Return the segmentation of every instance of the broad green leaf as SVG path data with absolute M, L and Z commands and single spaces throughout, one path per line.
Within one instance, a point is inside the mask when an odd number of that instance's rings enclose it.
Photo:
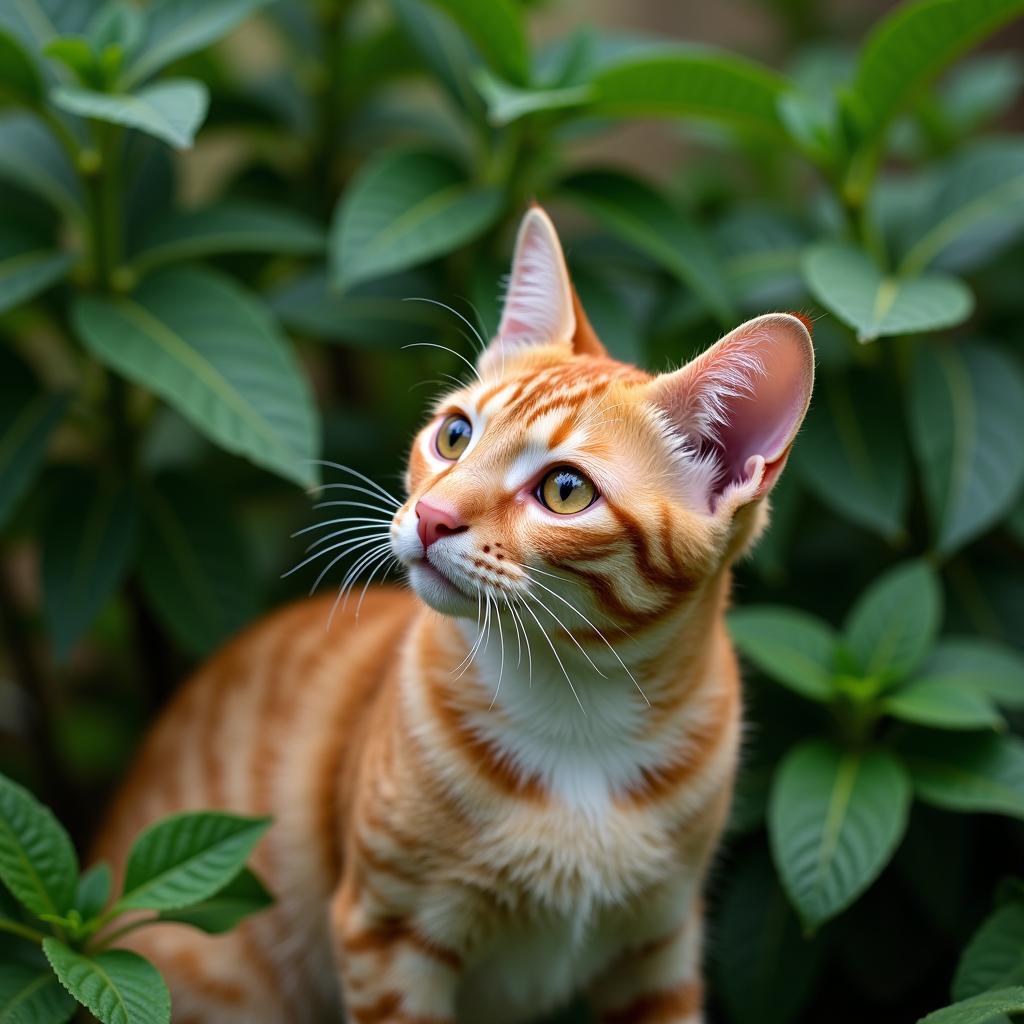
M 115 949 L 88 956 L 76 952 L 55 938 L 46 938 L 43 943 L 43 950 L 63 986 L 103 1024 L 170 1024 L 170 996 L 162 977 L 154 966 L 138 954 L 125 950 Z
M 275 313 L 287 328 L 329 341 L 337 341 L 369 348 L 392 347 L 423 340 L 426 330 L 451 328 L 454 317 L 439 307 L 419 299 L 430 296 L 436 286 L 432 280 L 415 272 L 407 272 L 363 282 L 342 293 L 329 288 L 326 268 L 317 268 L 299 276 L 271 293 L 270 302 Z
M 525 88 L 512 85 L 492 73 L 487 68 L 479 67 L 473 75 L 473 79 L 487 106 L 489 122 L 496 127 L 502 127 L 533 113 L 565 111 L 584 106 L 592 94 L 589 85 L 581 85 L 549 89 Z
M 73 217 L 81 216 L 84 209 L 84 197 L 80 181 L 65 152 L 58 142 L 40 120 L 28 113 L 0 113 L 0 181 L 10 181 L 33 193 L 67 215 Z
M 178 643 L 193 655 L 206 655 L 255 616 L 259 606 L 250 558 L 223 496 L 194 479 L 177 475 L 160 476 L 143 494 L 143 529 L 139 570 L 147 599 Z
M 6 224 L 0 231 L 0 314 L 29 300 L 65 276 L 75 259 L 73 254 L 59 251 L 48 240 L 37 238 L 13 224 Z
M 128 0 L 110 0 L 90 22 L 88 34 L 90 42 L 97 51 L 101 53 L 109 46 L 120 46 L 125 53 L 132 53 L 142 40 L 145 29 L 145 18 L 142 12 Z
M 965 134 L 1009 112 L 1024 86 L 1024 63 L 1019 54 L 1012 52 L 987 52 L 962 62 L 948 75 L 940 91 L 940 103 L 943 113 L 952 123 L 957 132 Z
M 75 1002 L 62 987 L 54 973 L 46 966 L 35 968 L 18 964 L 0 964 L 0 1024 L 63 1024 L 71 1018 L 76 1008 Z
M 163 264 L 228 252 L 253 252 L 315 254 L 323 250 L 325 242 L 323 232 L 316 223 L 291 210 L 263 203 L 227 200 L 198 210 L 172 213 L 153 223 L 141 238 L 138 252 L 132 259 L 139 270 L 148 270 Z
M 128 856 L 122 893 L 117 904 L 118 909 L 177 910 L 203 901 L 214 895 L 238 875 L 254 847 L 269 827 L 270 818 L 250 818 L 219 812 L 178 813 L 162 820 L 143 831 L 134 842 Z
M 809 288 L 821 304 L 855 330 L 859 341 L 868 342 L 883 336 L 917 333 L 954 326 L 967 318 L 973 309 L 973 295 L 964 283 L 948 275 L 932 274 L 903 278 L 884 275 L 861 250 L 839 243 L 822 243 L 808 248 L 803 261 L 803 272 Z
M 521 13 L 514 0 L 487 0 L 486 4 L 473 0 L 428 0 L 435 6 L 450 16 L 473 41 L 494 69 L 516 84 L 525 84 L 528 76 L 528 46 Z
M 42 464 L 50 436 L 64 414 L 68 400 L 67 396 L 42 392 L 27 367 L 8 348 L 0 348 L 0 528 L 4 525 L 19 499 L 35 478 Z
M 593 98 L 590 110 L 597 114 L 632 117 L 641 116 L 692 117 L 722 123 L 778 141 L 787 137 L 777 109 L 778 98 L 786 89 L 785 80 L 766 67 L 732 55 L 694 48 L 658 53 L 649 53 L 625 59 L 599 72 L 592 80 Z
M 1024 0 L 919 0 L 899 6 L 876 25 L 861 51 L 851 97 L 855 114 L 867 141 L 875 141 L 890 122 L 940 70 L 981 39 L 1024 10 Z
M 728 617 L 729 629 L 735 643 L 764 673 L 808 699 L 827 702 L 833 698 L 832 678 L 837 644 L 835 633 L 828 624 L 813 616 L 795 609 L 767 605 L 735 609 Z
M 949 729 L 965 729 L 999 728 L 1004 722 L 989 696 L 980 688 L 950 681 L 924 678 L 914 680 L 891 693 L 881 704 L 883 710 L 894 717 L 920 725 Z
M 993 346 L 974 343 L 954 346 L 934 344 L 922 348 L 914 369 L 910 392 L 909 416 L 912 440 L 923 477 L 923 486 L 939 552 L 950 553 L 977 537 L 1006 514 L 1024 483 L 1024 447 L 1020 443 L 1020 411 L 1024 406 L 1024 380 L 1015 362 Z
M 206 47 L 222 38 L 255 11 L 266 4 L 269 0 L 158 0 L 146 10 L 145 25 L 145 37 L 129 61 L 123 75 L 122 87 L 129 88 L 150 77 L 172 62 Z
M 79 34 L 84 32 L 91 19 L 101 7 L 106 0 L 5 0 L 0 5 L 0 25 L 12 33 L 32 52 L 40 53 L 48 42 L 57 36 Z
M 75 852 L 67 833 L 49 810 L 41 804 L 23 787 L 0 775 L 0 880 L 25 907 L 36 915 L 46 914 L 61 915 L 72 905 L 78 876 L 78 864 Z
M 814 400 L 794 454 L 793 463 L 805 485 L 835 512 L 894 541 L 903 531 L 910 481 L 910 464 L 896 392 L 870 373 L 849 372 L 841 376 L 828 374 L 818 383 Z
M 219 934 L 231 930 L 244 918 L 267 908 L 273 904 L 273 898 L 256 875 L 244 867 L 237 876 L 221 889 L 201 902 L 176 910 L 166 910 L 159 912 L 160 919 L 189 925 L 210 934 Z
M 224 276 L 198 268 L 169 268 L 149 276 L 131 296 L 112 298 L 80 296 L 72 308 L 72 320 L 83 343 L 100 361 L 164 398 L 215 443 L 291 480 L 308 485 L 315 477 L 309 461 L 318 455 L 318 418 L 308 386 L 292 351 L 261 301 Z
M 81 915 L 84 921 L 88 921 L 99 914 L 106 906 L 110 897 L 113 879 L 110 866 L 104 862 L 100 862 L 82 874 L 79 880 L 73 906 Z
M 845 626 L 846 644 L 865 675 L 896 679 L 906 677 L 918 667 L 933 646 L 942 616 L 942 593 L 934 571 L 921 560 L 898 565 L 876 581 L 863 592 L 849 614 Z
M 916 219 L 903 242 L 904 250 L 898 267 L 902 275 L 914 275 L 936 262 L 946 269 L 961 271 L 979 266 L 1016 237 L 1024 228 L 1024 139 L 1003 139 L 986 141 L 956 154 L 940 173 L 935 184 L 935 195 Z
M 999 705 L 1015 709 L 1024 708 L 1024 656 L 1010 647 L 976 637 L 943 637 L 921 669 L 921 679 L 966 687 L 970 686 L 987 695 Z
M 140 89 L 134 93 L 109 94 L 77 87 L 58 87 L 51 95 L 52 102 L 60 108 L 77 115 L 137 129 L 164 141 L 176 148 L 183 149 L 192 147 L 195 134 L 205 118 L 209 102 L 209 94 L 205 84 L 191 79 L 168 79 Z
M 48 509 L 41 527 L 42 562 L 41 569 L 44 612 L 56 659 L 60 662 L 66 661 L 80 638 L 118 588 L 125 574 L 134 544 L 136 517 L 135 497 L 129 486 L 98 478 L 95 471 L 69 469 L 59 475 L 48 497 Z
M 44 48 L 43 53 L 50 61 L 59 63 L 72 73 L 74 80 L 83 85 L 100 89 L 105 88 L 106 80 L 101 67 L 98 55 L 87 39 L 79 36 L 63 36 L 51 40 Z
M 447 253 L 482 234 L 497 218 L 503 200 L 498 189 L 473 185 L 450 158 L 425 151 L 405 150 L 381 154 L 366 164 L 342 196 L 335 211 L 331 228 L 330 251 L 333 279 L 338 288 L 346 289 L 359 282 L 411 267 Z
M 913 736 L 900 747 L 912 777 L 917 795 L 926 802 L 948 810 L 997 813 L 1024 819 L 1024 740 L 1014 736 L 1000 736 L 977 733 L 955 736 L 930 733 Z
M 612 233 L 659 263 L 695 292 L 714 315 L 726 325 L 734 319 L 732 300 L 712 245 L 703 235 L 696 223 L 672 205 L 652 187 L 642 181 L 614 171 L 589 171 L 574 176 L 562 182 L 560 188 L 566 197 L 581 206 Z
M 40 101 L 44 93 L 43 81 L 35 63 L 26 51 L 21 41 L 11 32 L 0 27 L 0 98 L 31 106 Z
M 961 955 L 952 986 L 953 999 L 963 1000 L 987 991 L 1013 985 L 1024 985 L 1024 902 L 1014 900 L 997 908 L 984 922 L 973 936 Z
M 900 762 L 884 750 L 845 751 L 825 740 L 813 740 L 801 744 L 789 753 L 776 773 L 769 811 L 769 832 L 775 862 L 788 895 L 807 926 L 813 928 L 839 913 L 859 896 L 881 872 L 898 845 L 905 829 L 911 794 L 909 780 Z
M 933 1012 L 922 1018 L 919 1024 L 985 1024 L 1002 1020 L 1006 1014 L 1024 1012 L 1024 987 L 1015 987 L 989 991 Z
M 769 858 L 760 849 L 730 871 L 717 916 L 715 951 L 712 959 L 716 988 L 729 1012 L 729 1020 L 736 1024 L 790 1024 L 807 1003 L 822 965 L 823 945 L 807 941 L 802 935 L 799 922 L 780 887 Z

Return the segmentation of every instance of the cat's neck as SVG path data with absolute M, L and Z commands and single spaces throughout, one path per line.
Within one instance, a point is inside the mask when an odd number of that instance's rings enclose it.
M 520 613 L 518 626 L 509 614 L 491 618 L 490 629 L 465 620 L 442 619 L 431 613 L 425 625 L 438 648 L 447 652 L 445 671 L 433 675 L 433 685 L 444 689 L 445 700 L 462 715 L 467 727 L 526 776 L 535 777 L 573 806 L 599 810 L 613 794 L 665 759 L 667 751 L 686 743 L 687 730 L 702 718 L 703 680 L 720 669 L 719 662 L 727 653 L 722 616 L 728 585 L 727 571 L 708 582 L 656 626 L 631 637 L 620 634 L 606 643 L 593 637 L 573 640 L 565 629 L 544 627 Z

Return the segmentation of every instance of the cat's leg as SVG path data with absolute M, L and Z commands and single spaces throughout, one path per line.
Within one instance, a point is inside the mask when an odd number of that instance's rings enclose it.
M 658 937 L 625 951 L 592 989 L 594 1005 L 602 1024 L 701 1024 L 703 1018 L 701 1010 L 703 990 L 700 968 L 702 921 L 700 903 L 696 900 L 677 924 Z
M 334 898 L 331 915 L 335 954 L 342 985 L 346 1019 L 351 1024 L 454 1024 L 456 987 L 461 969 L 461 958 L 456 952 L 432 941 L 417 928 L 410 915 L 398 913 L 382 905 L 369 890 L 345 884 Z

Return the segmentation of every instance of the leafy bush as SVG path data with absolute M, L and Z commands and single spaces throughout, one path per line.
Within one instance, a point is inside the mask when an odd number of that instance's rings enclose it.
M 494 327 L 511 228 L 532 196 L 559 209 L 575 280 L 591 319 L 614 354 L 656 369 L 694 353 L 746 313 L 796 307 L 814 317 L 820 379 L 812 411 L 775 497 L 774 524 L 738 580 L 732 631 L 749 664 L 750 737 L 727 849 L 711 892 L 712 1008 L 733 1024 L 917 1018 L 955 998 L 928 1020 L 971 1024 L 1021 1010 L 1021 934 L 1011 899 L 969 944 L 951 992 L 948 981 L 999 876 L 1019 870 L 1024 812 L 1022 613 L 1024 341 L 1024 139 L 998 128 L 1020 95 L 1024 66 L 1012 52 L 957 59 L 1024 11 L 1024 0 L 915 0 L 869 26 L 858 49 L 836 43 L 814 4 L 771 5 L 789 49 L 785 73 L 738 55 L 584 28 L 531 48 L 520 3 L 435 0 L 155 0 L 144 7 L 117 0 L 8 0 L 0 9 L 0 511 L 0 615 L 10 655 L 3 764 L 42 792 L 79 837 L 95 823 L 83 813 L 116 777 L 139 730 L 188 666 L 261 610 L 290 595 L 302 574 L 278 579 L 297 554 L 286 536 L 304 516 L 298 485 L 317 486 L 322 452 L 380 478 L 395 474 L 423 400 L 410 386 L 460 370 L 466 326 Z M 594 160 L 592 145 L 635 118 L 687 130 L 687 161 L 647 176 Z M 79 957 L 96 951 L 95 913 L 66 896 L 54 922 Z M 61 849 L 72 882 L 71 846 L 51 826 L 50 856 Z M 170 158 L 198 138 L 196 158 Z
M 172 815 L 141 832 L 130 850 L 119 897 L 111 904 L 112 871 L 103 861 L 81 874 L 72 841 L 58 821 L 23 788 L 0 775 L 0 881 L 0 973 L 0 1011 L 6 1021 L 60 1024 L 73 1016 L 77 1000 L 104 1024 L 158 1024 L 170 1021 L 170 995 L 158 971 L 145 958 L 129 950 L 114 948 L 128 933 L 157 922 L 175 921 L 215 934 L 230 929 L 243 918 L 270 905 L 272 899 L 256 876 L 243 865 L 270 821 L 212 812 Z M 117 926 L 122 915 L 140 911 L 154 912 Z

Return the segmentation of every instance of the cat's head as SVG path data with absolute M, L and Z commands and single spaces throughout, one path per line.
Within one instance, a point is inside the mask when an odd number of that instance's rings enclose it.
M 480 594 L 520 603 L 521 614 L 544 614 L 528 599 L 563 589 L 558 581 L 573 581 L 575 607 L 632 626 L 671 607 L 743 550 L 762 528 L 764 501 L 783 467 L 810 400 L 814 366 L 812 342 L 803 320 L 786 313 L 767 314 L 742 324 L 681 369 L 656 376 L 611 358 L 597 339 L 576 298 L 554 226 L 540 207 L 533 207 L 522 221 L 499 332 L 477 361 L 478 379 L 443 396 L 413 443 L 406 476 L 408 498 L 391 524 L 392 546 L 418 595 L 440 612 L 473 618 L 479 614 Z M 564 620 L 575 616 L 556 604 Z

